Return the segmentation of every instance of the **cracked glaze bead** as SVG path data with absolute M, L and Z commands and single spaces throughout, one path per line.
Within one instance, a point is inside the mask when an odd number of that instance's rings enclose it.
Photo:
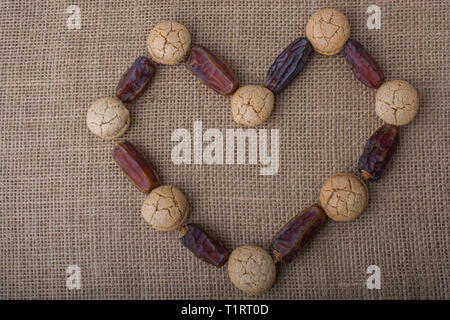
M 148 50 L 153 60 L 162 64 L 173 65 L 182 61 L 188 52 L 191 44 L 191 35 L 185 26 L 175 21 L 166 21 L 160 23 L 153 28 L 149 35 L 147 42 Z
M 331 8 L 327 8 L 316 11 L 310 18 L 306 26 L 306 34 L 307 38 L 311 43 L 315 51 L 325 55 L 333 55 L 339 53 L 344 47 L 350 35 L 350 28 L 348 20 L 345 15 L 336 9 Z
M 100 137 L 107 140 L 118 138 L 124 134 L 128 128 L 131 121 L 129 112 L 119 99 L 108 97 L 103 98 L 99 98 L 92 103 L 87 112 L 86 119 L 87 126 L 91 132 Z
M 276 276 L 276 268 L 275 263 L 269 253 L 260 247 L 252 246 L 242 246 L 235 249 L 230 255 L 228 263 L 228 271 L 230 279 L 235 286 L 246 293 L 256 295 L 262 294 L 269 290 L 274 284 Z
M 248 126 L 256 126 L 266 121 L 272 112 L 274 105 L 274 94 L 268 89 L 262 86 L 250 85 L 239 88 L 233 95 L 231 102 L 231 109 L 233 118 L 236 123 Z
M 407 82 L 402 80 L 393 80 L 384 83 L 377 91 L 375 99 L 375 111 L 380 118 L 387 123 L 397 126 L 405 125 L 412 121 L 418 112 L 419 104 L 419 95 L 415 88 Z
M 156 188 L 147 196 L 143 203 L 141 212 L 144 219 L 149 224 L 155 229 L 159 231 L 169 231 L 174 230 L 181 226 L 186 220 L 189 214 L 189 205 L 185 196 L 180 190 L 173 186 L 165 185 Z
M 343 173 L 339 173 L 329 177 L 323 184 L 320 193 L 320 204 L 328 216 L 330 218 L 336 221 L 350 221 L 355 219 L 363 212 L 367 205 L 369 196 L 367 187 L 363 180 L 352 174 Z

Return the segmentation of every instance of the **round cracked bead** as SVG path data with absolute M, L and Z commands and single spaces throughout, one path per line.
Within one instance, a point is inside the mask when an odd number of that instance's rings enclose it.
M 325 55 L 333 55 L 342 51 L 350 35 L 350 28 L 348 20 L 345 15 L 336 9 L 332 8 L 327 8 L 316 11 L 310 18 L 306 26 L 306 34 L 307 38 L 311 43 L 315 51 Z
M 131 121 L 129 112 L 120 100 L 115 98 L 106 97 L 104 98 L 100 98 L 94 101 L 88 109 L 86 118 L 87 126 L 92 133 L 104 139 L 109 140 L 117 138 L 123 135 L 129 127 Z
M 268 89 L 262 86 L 248 85 L 249 86 L 244 86 L 238 89 L 234 94 L 231 101 L 231 108 L 234 121 L 240 124 L 248 126 L 256 126 L 266 121 L 270 115 L 274 106 L 274 94 Z
M 413 120 L 417 113 L 419 106 L 419 96 L 417 90 L 412 85 L 405 81 L 401 80 L 393 80 L 384 83 L 376 92 L 375 110 L 378 116 L 388 124 L 399 126 L 407 124 Z
M 147 42 L 149 52 L 153 59 L 155 61 L 162 64 L 173 65 L 181 62 L 189 50 L 191 42 L 191 36 L 186 27 L 179 23 L 174 21 L 166 21 L 156 25 L 149 35 Z
M 352 174 L 340 173 L 334 175 L 326 180 L 323 184 L 320 193 L 320 202 L 322 207 L 330 218 L 336 221 L 351 221 L 360 215 L 366 207 L 368 203 L 368 190 L 366 184 L 359 178 Z
M 234 250 L 229 257 L 228 266 L 228 271 L 230 279 L 235 286 L 246 293 L 256 295 L 262 294 L 269 290 L 274 284 L 276 276 L 276 270 L 275 263 L 269 253 L 260 247 L 252 246 L 241 246 Z
M 144 201 L 141 212 L 144 219 L 149 224 L 155 229 L 159 231 L 169 231 L 174 230 L 181 226 L 186 220 L 189 214 L 189 205 L 184 194 L 174 186 L 165 185 L 156 188 L 148 195 Z

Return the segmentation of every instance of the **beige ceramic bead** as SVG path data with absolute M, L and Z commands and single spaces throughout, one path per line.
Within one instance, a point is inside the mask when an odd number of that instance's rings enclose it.
M 368 204 L 368 190 L 366 184 L 359 178 L 352 174 L 340 173 L 332 176 L 323 183 L 320 194 L 320 202 L 322 207 L 330 218 L 336 221 L 349 221 L 354 219 L 362 213 Z
M 412 121 L 418 112 L 419 102 L 419 96 L 415 88 L 405 81 L 401 80 L 392 80 L 384 83 L 377 91 L 376 96 L 375 109 L 378 116 L 387 123 L 398 126 L 405 125 Z
M 233 95 L 231 102 L 231 107 L 233 119 L 240 124 L 250 126 L 256 126 L 266 121 L 271 113 L 274 106 L 274 94 L 268 89 L 262 86 L 250 85 L 239 88 Z
M 161 231 L 169 231 L 174 230 L 182 225 L 186 220 L 189 214 L 189 205 L 184 194 L 174 186 L 165 185 L 153 189 L 144 201 L 141 212 L 144 219 L 149 224 L 155 229 Z
M 252 246 L 241 246 L 234 250 L 231 254 L 228 261 L 228 271 L 230 279 L 235 286 L 246 293 L 256 295 L 261 294 L 269 290 L 274 284 L 276 276 L 276 270 L 275 263 L 269 253 L 260 247 Z
M 331 8 L 327 8 L 316 11 L 310 18 L 306 26 L 306 34 L 307 38 L 311 43 L 316 52 L 326 55 L 333 55 L 339 53 L 344 47 L 350 35 L 350 28 L 348 20 L 345 15 L 336 9 Z
M 191 42 L 191 36 L 186 27 L 179 23 L 174 21 L 167 21 L 157 24 L 150 33 L 147 42 L 149 52 L 154 61 L 163 64 L 173 65 L 181 62 L 189 50 Z
M 124 106 L 122 102 L 118 99 L 109 97 L 101 98 L 94 101 L 88 110 L 86 118 L 87 126 L 92 133 L 104 139 L 109 140 L 117 138 L 123 135 L 130 125 L 130 115 L 128 110 Z

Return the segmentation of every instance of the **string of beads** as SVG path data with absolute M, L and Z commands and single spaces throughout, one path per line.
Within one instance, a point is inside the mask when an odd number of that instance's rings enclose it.
M 363 153 L 358 162 L 358 168 L 362 178 L 350 173 L 336 173 L 324 182 L 320 191 L 320 204 L 314 204 L 290 219 L 275 236 L 270 247 L 270 253 L 263 248 L 247 245 L 239 247 L 230 253 L 218 238 L 206 232 L 195 224 L 185 224 L 189 214 L 189 204 L 184 194 L 174 186 L 162 185 L 154 168 L 141 151 L 128 141 L 116 142 L 111 155 L 130 182 L 139 190 L 147 195 L 142 206 L 142 216 L 154 229 L 165 232 L 178 229 L 181 237 L 181 243 L 202 260 L 217 267 L 222 267 L 228 260 L 228 272 L 233 285 L 249 294 L 262 294 L 273 286 L 276 276 L 276 262 L 287 263 L 292 261 L 324 224 L 328 217 L 335 221 L 350 221 L 358 217 L 365 209 L 369 200 L 369 192 L 365 181 L 373 181 L 379 179 L 390 161 L 398 143 L 399 135 L 398 127 L 412 121 L 418 112 L 419 98 L 417 91 L 407 82 L 400 80 L 384 81 L 384 75 L 377 63 L 357 41 L 350 39 L 350 26 L 346 16 L 334 8 L 320 9 L 312 15 L 306 26 L 306 38 L 295 39 L 276 59 L 269 69 L 265 86 L 257 85 L 239 86 L 239 80 L 228 64 L 221 58 L 204 47 L 197 45 L 191 46 L 191 34 L 182 24 L 169 20 L 156 25 L 150 33 L 147 44 L 151 58 L 159 64 L 174 65 L 186 60 L 186 66 L 200 81 L 220 94 L 231 96 L 231 111 L 234 121 L 245 126 L 257 126 L 266 121 L 273 109 L 276 95 L 283 91 L 303 69 L 312 51 L 325 55 L 333 55 L 342 51 L 356 78 L 368 87 L 376 89 L 375 112 L 386 124 L 377 129 L 367 142 Z M 107 97 L 95 100 L 87 111 L 87 127 L 96 135 L 107 140 L 114 140 L 122 136 L 130 125 L 130 114 L 124 104 L 132 102 L 147 88 L 155 74 L 156 66 L 146 57 L 138 57 L 121 78 L 116 89 L 116 98 Z

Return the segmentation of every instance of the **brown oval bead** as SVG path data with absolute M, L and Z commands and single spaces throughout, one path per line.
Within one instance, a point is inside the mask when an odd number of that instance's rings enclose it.
M 268 71 L 267 78 L 265 86 L 275 94 L 277 94 L 287 87 L 303 69 L 309 56 L 312 51 L 312 47 L 309 41 L 305 38 L 298 38 L 291 43 L 276 59 Z
M 196 256 L 202 260 L 217 267 L 223 266 L 227 260 L 229 256 L 229 251 L 225 249 L 222 243 L 216 238 L 212 236 L 204 231 L 198 226 L 194 224 L 188 224 L 180 228 L 180 233 L 182 237 L 180 239 L 183 245 L 189 249 Z
M 155 73 L 156 69 L 148 58 L 142 56 L 137 58 L 130 68 L 123 74 L 117 86 L 116 91 L 116 96 L 124 102 L 130 102 L 134 100 L 140 93 L 144 91 L 151 81 Z
M 128 141 L 124 141 L 116 144 L 112 151 L 112 155 L 115 161 L 120 167 L 125 175 L 131 183 L 143 193 L 150 193 L 152 189 L 153 189 L 160 185 L 160 181 L 158 176 L 152 165 L 142 153 Z
M 239 80 L 229 66 L 223 59 L 212 53 L 202 46 L 196 45 L 192 47 L 191 52 L 187 60 L 186 64 L 189 70 L 198 77 L 201 82 L 213 89 L 217 92 L 225 96 L 232 95 L 239 85 Z
M 378 180 L 381 176 L 395 151 L 399 138 L 399 132 L 398 128 L 392 125 L 386 124 L 376 130 L 367 142 L 363 153 L 358 162 L 358 168 L 365 180 L 372 181 Z
M 280 261 L 286 263 L 291 262 L 300 252 L 317 232 L 324 223 L 327 218 L 326 214 L 320 206 L 315 204 L 304 210 L 289 220 L 287 224 L 284 225 L 274 238 L 271 245 L 272 253 L 275 261 Z
M 364 84 L 369 87 L 374 88 L 379 88 L 384 81 L 384 75 L 380 68 L 373 58 L 371 57 L 360 43 L 354 40 L 349 39 L 346 44 L 344 50 L 344 54 L 346 59 L 348 63 L 352 69 L 356 78 L 360 80 Z

